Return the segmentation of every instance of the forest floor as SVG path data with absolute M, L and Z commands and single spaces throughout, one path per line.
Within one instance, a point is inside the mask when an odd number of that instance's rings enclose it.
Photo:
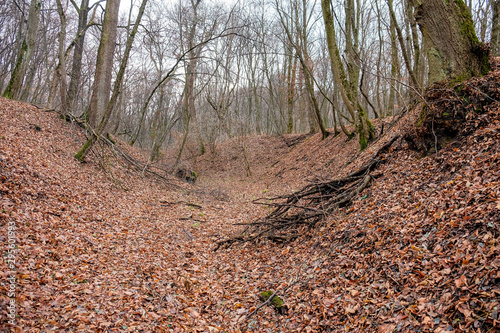
M 360 154 L 355 140 L 347 141 L 344 134 L 321 141 L 319 135 L 256 136 L 229 140 L 201 157 L 183 162 L 200 175 L 196 186 L 171 178 L 167 180 L 133 170 L 108 147 L 96 146 L 83 165 L 72 157 L 86 139 L 77 125 L 65 122 L 58 115 L 27 104 L 0 98 L 0 240 L 4 249 L 0 269 L 0 331 L 55 332 L 452 332 L 499 332 L 500 260 L 500 118 L 498 96 L 488 93 L 491 101 L 482 113 L 466 119 L 454 140 L 427 157 L 401 139 L 392 146 L 377 169 L 378 177 L 349 206 L 341 208 L 312 229 L 300 229 L 301 236 L 292 242 L 277 244 L 265 239 L 216 250 L 216 243 L 240 233 L 243 224 L 269 214 L 270 207 L 252 204 L 252 200 L 295 192 L 313 180 L 341 177 L 363 165 L 377 149 L 396 135 L 404 136 L 415 129 L 420 110 L 409 112 L 389 131 L 389 119 L 385 120 L 386 135 Z M 263 303 L 259 296 L 270 289 L 286 303 L 280 311 Z M 118 141 L 117 147 L 140 160 L 146 153 Z M 484 82 L 500 82 L 498 71 L 474 83 L 478 90 Z M 168 169 L 169 153 L 156 170 Z M 9 325 L 7 313 L 14 313 L 16 326 Z M 15 290 L 15 307 L 11 305 L 11 289 Z M 14 243 L 15 251 L 7 252 Z

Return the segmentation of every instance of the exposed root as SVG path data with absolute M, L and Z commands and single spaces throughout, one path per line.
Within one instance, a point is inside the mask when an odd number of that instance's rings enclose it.
M 298 227 L 305 226 L 311 228 L 326 217 L 330 215 L 338 208 L 348 206 L 370 183 L 377 176 L 370 174 L 382 161 L 377 157 L 388 149 L 400 136 L 395 136 L 380 148 L 363 167 L 342 178 L 324 182 L 314 182 L 304 187 L 297 192 L 268 199 L 257 199 L 253 203 L 273 207 L 273 211 L 263 218 L 252 222 L 237 224 L 247 226 L 239 235 L 217 242 L 214 252 L 222 246 L 227 248 L 236 243 L 250 242 L 259 239 L 266 238 L 278 242 L 285 242 L 301 236 L 297 233 Z

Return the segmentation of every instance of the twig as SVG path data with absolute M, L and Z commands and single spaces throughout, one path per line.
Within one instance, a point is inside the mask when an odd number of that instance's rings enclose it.
M 161 206 L 168 206 L 180 204 L 184 204 L 190 207 L 201 209 L 203 209 L 203 207 L 197 204 L 192 203 L 184 201 L 170 202 L 165 201 L 161 201 L 159 202 L 163 205 Z
M 183 232 L 187 235 L 190 240 L 194 240 L 194 237 L 184 228 L 182 228 Z

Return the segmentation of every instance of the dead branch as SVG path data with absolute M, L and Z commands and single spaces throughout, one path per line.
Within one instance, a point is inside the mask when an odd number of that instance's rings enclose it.
M 250 242 L 259 239 L 266 238 L 276 242 L 286 242 L 299 237 L 297 229 L 302 226 L 311 228 L 338 209 L 349 205 L 364 189 L 368 187 L 372 180 L 380 176 L 371 174 L 382 161 L 379 157 L 382 153 L 386 152 L 400 136 L 395 136 L 379 148 L 366 164 L 357 170 L 342 178 L 323 182 L 314 182 L 307 185 L 297 192 L 268 199 L 257 199 L 252 203 L 273 207 L 273 211 L 263 218 L 247 223 L 238 223 L 246 227 L 240 234 L 221 241 L 217 242 L 214 251 L 218 250 L 221 246 L 227 248 L 236 243 Z
M 197 204 L 196 204 L 189 202 L 184 201 L 170 202 L 162 200 L 162 201 L 159 202 L 163 205 L 161 206 L 169 206 L 181 204 L 185 204 L 186 206 L 199 209 L 203 209 L 203 207 Z

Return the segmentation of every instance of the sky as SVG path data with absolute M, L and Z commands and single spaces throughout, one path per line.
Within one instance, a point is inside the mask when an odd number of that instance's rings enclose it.
M 130 8 L 131 1 L 137 6 L 139 6 L 140 2 L 140 0 L 121 0 L 120 5 L 120 12 L 124 13 L 128 13 L 128 12 Z M 228 5 L 231 5 L 237 2 L 239 0 L 210 0 L 211 2 L 220 3 L 224 3 Z M 185 2 L 189 1 L 190 0 L 154 0 L 156 1 L 160 1 L 164 3 L 175 3 L 180 1 Z

